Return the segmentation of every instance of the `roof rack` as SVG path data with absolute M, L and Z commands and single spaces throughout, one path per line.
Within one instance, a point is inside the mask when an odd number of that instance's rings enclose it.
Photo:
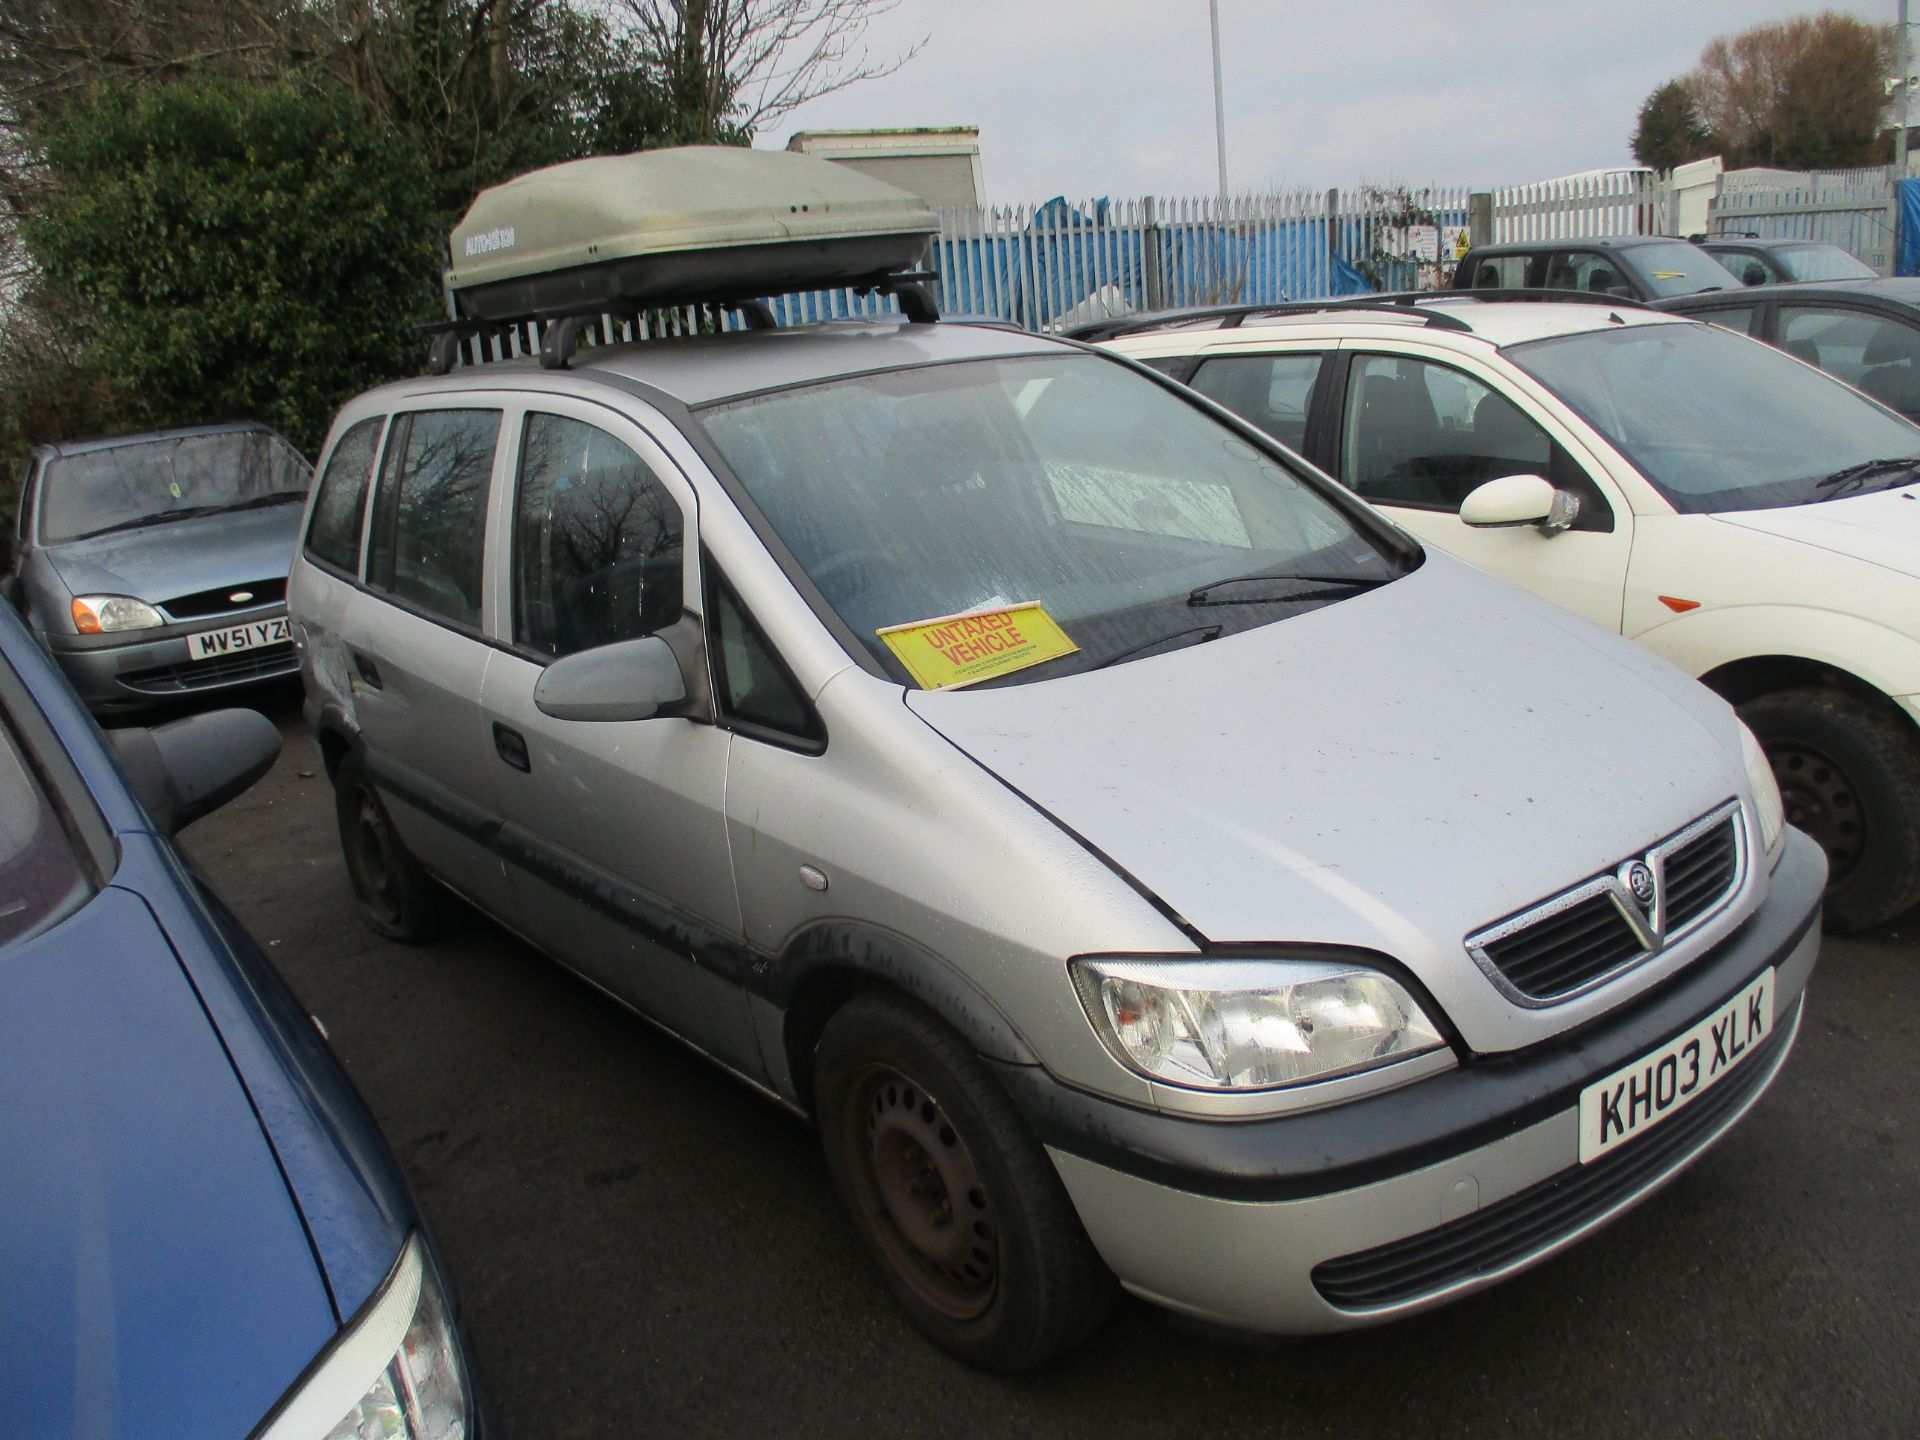
M 747 330 L 778 329 L 778 322 L 764 298 L 725 297 L 687 300 L 642 308 L 593 305 L 577 309 L 541 311 L 498 318 L 465 317 L 422 325 L 419 332 L 431 336 L 428 370 L 434 376 L 449 374 L 459 360 L 463 343 L 477 341 L 484 361 L 510 356 L 515 335 L 531 325 L 537 329 L 540 365 L 547 369 L 569 369 L 584 337 L 610 320 L 617 326 L 632 325 L 636 337 L 647 312 L 693 312 L 702 320 L 711 318 L 717 328 L 725 311 L 739 314 Z M 874 293 L 895 295 L 908 323 L 935 323 L 940 317 L 930 284 L 939 277 L 930 270 L 865 277 L 842 287 L 863 295 Z
M 1246 319 L 1338 311 L 1382 312 L 1419 320 L 1433 328 L 1466 331 L 1472 328 L 1458 317 L 1438 311 L 1412 309 L 1411 302 L 1387 296 L 1369 295 L 1352 299 L 1195 307 L 1116 317 L 1066 327 L 1058 332 L 1062 336 L 1088 343 L 1206 320 L 1218 320 L 1217 330 L 1238 328 Z M 1421 292 L 1424 299 L 1447 292 Z

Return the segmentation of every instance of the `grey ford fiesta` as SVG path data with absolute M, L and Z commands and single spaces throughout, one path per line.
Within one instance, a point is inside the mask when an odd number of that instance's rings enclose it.
M 230 424 L 36 448 L 23 479 L 12 568 L 5 587 L 95 713 L 133 710 L 171 699 L 292 674 L 297 668 L 285 620 L 285 580 L 311 475 L 310 466 L 283 437 L 262 425 Z

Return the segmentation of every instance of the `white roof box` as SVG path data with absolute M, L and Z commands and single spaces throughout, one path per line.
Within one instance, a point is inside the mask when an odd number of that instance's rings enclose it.
M 486 321 L 746 299 L 863 283 L 915 269 L 938 228 L 938 219 L 919 199 L 888 184 L 825 160 L 793 153 L 730 147 L 684 147 L 575 161 L 538 170 L 481 192 L 451 237 L 452 266 L 446 280 L 461 316 Z

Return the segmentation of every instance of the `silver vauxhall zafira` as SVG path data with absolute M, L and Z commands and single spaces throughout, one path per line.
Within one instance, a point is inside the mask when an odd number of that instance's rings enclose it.
M 384 935 L 423 939 L 443 886 L 819 1126 L 829 1168 L 886 1283 L 921 1330 L 975 1364 L 1017 1369 L 1083 1338 L 1119 1284 L 1170 1309 L 1258 1332 L 1330 1332 L 1431 1308 L 1539 1261 L 1621 1214 L 1709 1148 L 1773 1083 L 1794 1041 L 1817 948 L 1821 852 L 1784 822 L 1771 773 L 1728 705 L 1642 649 L 1417 543 L 1291 454 L 1162 376 L 1064 342 L 967 325 L 875 323 L 698 337 L 586 350 L 569 370 L 502 361 L 359 397 L 335 422 L 290 587 L 290 610 L 360 908 Z

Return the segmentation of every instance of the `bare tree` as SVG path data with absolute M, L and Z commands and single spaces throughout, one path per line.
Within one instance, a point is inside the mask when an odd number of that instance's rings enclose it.
M 649 56 L 667 73 L 677 110 L 700 121 L 698 139 L 713 140 L 730 128 L 750 135 L 811 100 L 896 72 L 924 48 L 924 38 L 892 58 L 874 57 L 865 43 L 870 22 L 898 8 L 899 0 L 620 0 L 631 25 Z
M 1694 101 L 1701 122 L 1732 165 L 1779 165 L 1794 168 L 1864 165 L 1883 161 L 1881 133 L 1886 102 L 1880 79 L 1889 69 L 1892 46 L 1891 26 L 1867 24 L 1842 14 L 1828 13 L 1759 26 L 1712 42 L 1702 54 L 1699 67 L 1682 81 Z

